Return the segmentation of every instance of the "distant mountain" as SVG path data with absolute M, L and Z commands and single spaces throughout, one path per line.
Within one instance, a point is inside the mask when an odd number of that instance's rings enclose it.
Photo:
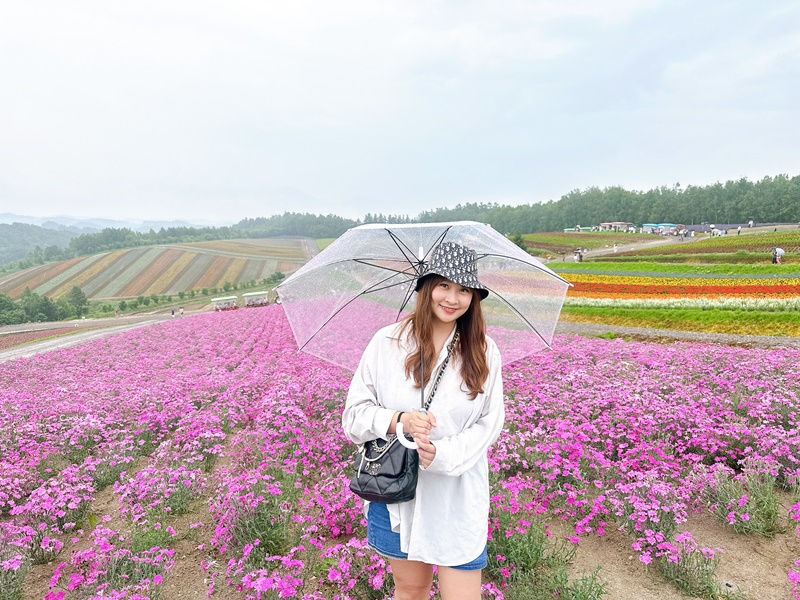
M 9 213 L 0 213 L 0 224 L 22 223 L 39 226 L 49 229 L 73 231 L 75 233 L 90 233 L 99 231 L 105 228 L 125 228 L 135 231 L 146 232 L 152 229 L 156 231 L 162 228 L 177 227 L 200 227 L 219 226 L 223 224 L 198 221 L 194 222 L 182 220 L 165 221 L 161 220 L 134 221 L 97 218 L 79 218 L 65 215 L 42 217 L 34 217 Z
M 0 223 L 0 265 L 17 261 L 23 258 L 37 246 L 43 250 L 50 246 L 55 246 L 62 249 L 68 246 L 71 238 L 83 232 L 79 231 L 60 230 L 19 222 L 10 223 Z

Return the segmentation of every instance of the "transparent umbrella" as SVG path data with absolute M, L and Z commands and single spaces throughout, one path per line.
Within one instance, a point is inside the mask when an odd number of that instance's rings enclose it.
M 495 340 L 506 364 L 549 347 L 569 283 L 485 223 L 463 222 L 402 225 L 363 225 L 349 230 L 277 287 L 277 291 L 299 348 L 308 353 L 354 371 L 366 346 L 379 328 L 402 319 L 414 308 L 416 281 L 433 249 L 446 240 L 474 249 L 478 258 L 478 278 L 491 294 L 481 303 L 489 336 Z

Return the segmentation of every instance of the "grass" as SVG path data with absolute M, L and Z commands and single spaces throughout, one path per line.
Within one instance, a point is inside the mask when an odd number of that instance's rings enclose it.
M 741 251 L 726 253 L 722 252 L 710 253 L 702 253 L 680 252 L 659 254 L 634 251 L 629 251 L 624 254 L 611 256 L 604 256 L 602 260 L 617 263 L 631 262 L 638 263 L 644 259 L 648 261 L 662 263 L 684 263 L 701 265 L 712 264 L 759 264 L 771 266 L 771 254 L 767 252 L 753 252 Z M 783 265 L 776 268 L 792 267 L 791 262 L 797 262 L 797 253 L 788 253 L 783 256 Z M 588 257 L 584 262 L 592 262 Z
M 800 272 L 800 264 L 794 265 L 773 265 L 769 262 L 762 264 L 742 264 L 730 263 L 720 264 L 662 263 L 654 261 L 629 260 L 624 262 L 615 260 L 585 261 L 580 263 L 562 262 L 549 262 L 548 267 L 557 272 L 577 272 L 612 271 L 622 273 L 667 273 L 671 275 L 690 275 L 705 276 L 712 275 L 783 276 L 791 270 Z
M 599 323 L 609 325 L 663 329 L 672 329 L 703 332 L 771 336 L 800 336 L 800 313 L 790 312 L 762 312 L 737 310 L 701 309 L 662 309 L 602 307 L 587 307 L 565 306 L 562 311 L 562 320 L 576 322 Z
M 328 247 L 336 238 L 321 238 L 315 240 L 317 247 L 321 251 Z

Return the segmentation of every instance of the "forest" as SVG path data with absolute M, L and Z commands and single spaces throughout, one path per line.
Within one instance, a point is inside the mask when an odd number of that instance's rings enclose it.
M 72 237 L 68 242 L 40 239 L 39 228 L 48 235 L 59 233 L 29 225 L 22 236 L 6 237 L 6 229 L 0 241 L 0 273 L 54 261 L 111 250 L 138 246 L 248 237 L 300 236 L 315 238 L 335 238 L 351 227 L 367 223 L 402 223 L 471 220 L 485 222 L 507 235 L 556 231 L 569 227 L 594 225 L 609 221 L 625 221 L 640 224 L 647 222 L 671 222 L 689 225 L 704 223 L 783 223 L 800 221 L 800 176 L 777 175 L 750 182 L 747 178 L 702 186 L 682 186 L 678 183 L 645 191 L 631 191 L 618 186 L 604 188 L 594 187 L 569 192 L 557 200 L 513 206 L 494 203 L 470 203 L 425 211 L 417 216 L 368 214 L 361 220 L 352 220 L 332 214 L 324 215 L 288 212 L 275 216 L 244 219 L 235 225 L 224 227 L 173 227 L 142 233 L 123 228 L 108 228 L 96 233 L 86 233 Z M 21 239 L 28 239 L 26 248 Z

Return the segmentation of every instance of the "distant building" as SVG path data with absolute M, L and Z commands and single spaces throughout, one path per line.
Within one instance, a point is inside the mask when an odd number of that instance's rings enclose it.
M 264 306 L 269 304 L 269 291 L 260 291 L 256 292 L 243 293 L 242 297 L 244 301 L 244 306 L 249 307 Z
M 227 297 L 212 298 L 211 301 L 213 305 L 215 311 L 229 310 L 233 309 L 238 308 L 237 303 L 238 296 L 225 296 Z
M 600 223 L 599 228 L 600 231 L 628 232 L 635 231 L 635 227 L 634 223 L 628 222 L 606 222 Z

